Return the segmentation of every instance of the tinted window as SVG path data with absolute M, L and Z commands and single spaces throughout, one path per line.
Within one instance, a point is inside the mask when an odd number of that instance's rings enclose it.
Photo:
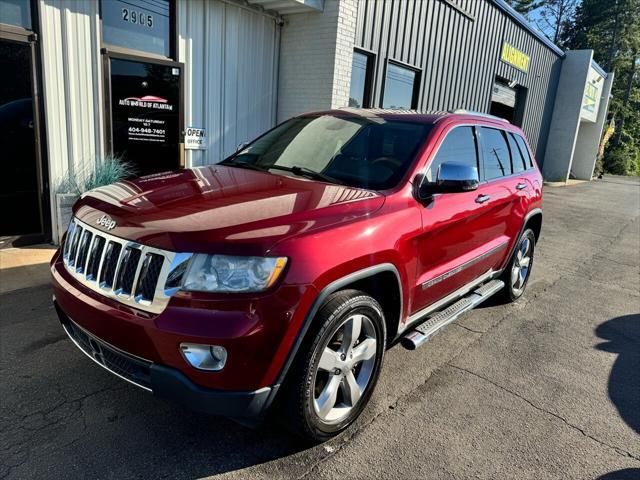
M 512 161 L 513 173 L 517 173 L 523 171 L 527 169 L 527 161 L 521 152 L 520 148 L 517 144 L 513 134 L 508 132 L 507 136 L 509 141 L 510 152 L 511 150 Z
M 170 57 L 170 5 L 168 0 L 101 0 L 101 6 L 103 38 L 104 43 L 157 54 Z
M 519 147 L 521 152 L 526 159 L 526 163 L 528 164 L 528 168 L 534 167 L 533 166 L 533 162 L 528 149 L 524 140 L 520 135 L 514 134 L 514 136 Z
M 285 170 L 298 167 L 320 173 L 346 185 L 380 190 L 394 187 L 406 173 L 429 130 L 431 125 L 401 121 L 388 121 L 378 118 L 371 120 L 360 117 L 323 115 L 318 116 L 294 118 L 282 124 L 258 139 L 241 151 L 225 160 L 222 164 L 242 166 L 246 164 L 278 174 L 297 175 Z
M 436 181 L 437 172 L 440 165 L 445 162 L 469 165 L 477 169 L 477 152 L 474 132 L 472 127 L 457 127 L 450 131 L 446 136 L 433 159 L 427 172 L 427 180 L 431 182 Z
M 3 23 L 18 26 L 27 29 L 31 29 L 31 21 L 30 2 L 27 0 L 0 0 L 0 23 Z
M 383 108 L 396 109 L 409 109 L 413 108 L 413 101 L 415 84 L 417 80 L 417 74 L 415 71 L 396 65 L 392 63 L 388 63 L 385 79 L 383 102 Z
M 511 174 L 511 165 L 509 151 L 503 131 L 491 128 L 482 127 L 483 153 L 483 164 L 484 180 L 490 180 Z
M 367 55 L 359 52 L 354 52 L 353 56 L 351 80 L 349 103 L 350 108 L 351 107 L 361 108 L 365 106 L 365 94 L 367 83 L 367 74 L 369 58 Z

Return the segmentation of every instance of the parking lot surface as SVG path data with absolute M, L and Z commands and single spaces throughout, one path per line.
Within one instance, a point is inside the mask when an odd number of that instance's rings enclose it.
M 46 285 L 0 294 L 0 478 L 116 478 L 194 478 L 218 475 L 233 479 L 286 478 L 397 478 L 640 479 L 640 180 L 607 176 L 599 181 L 560 188 L 545 188 L 543 230 L 527 292 L 516 304 L 502 305 L 491 302 L 467 314 L 414 353 L 395 346 L 388 351 L 378 387 L 364 416 L 343 436 L 310 449 L 272 423 L 252 431 L 227 420 L 195 414 L 162 401 L 118 379 L 91 363 L 66 337 L 51 305 L 51 289 Z M 12 282 L 10 273 L 0 273 L 0 282 Z

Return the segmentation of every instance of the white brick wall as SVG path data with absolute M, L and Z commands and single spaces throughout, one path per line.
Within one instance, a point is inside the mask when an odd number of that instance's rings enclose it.
M 348 105 L 352 57 L 358 4 L 357 0 L 325 0 L 324 12 L 286 15 L 281 35 L 278 98 L 278 122 L 305 111 L 335 108 Z

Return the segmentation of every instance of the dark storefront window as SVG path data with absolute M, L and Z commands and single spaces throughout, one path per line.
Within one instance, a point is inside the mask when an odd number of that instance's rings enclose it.
M 388 63 L 386 72 L 384 88 L 383 103 L 383 108 L 396 109 L 410 109 L 415 108 L 416 100 L 416 93 L 418 81 L 418 73 L 414 70 L 392 63 Z
M 181 68 L 173 65 L 167 65 L 150 62 L 110 58 L 111 104 L 112 132 L 113 143 L 112 150 L 113 154 L 130 163 L 137 174 L 149 174 L 177 168 L 179 164 L 180 106 L 180 84 Z
M 0 23 L 12 25 L 28 29 L 32 29 L 32 24 L 30 6 L 30 0 L 0 0 Z
M 369 106 L 370 74 L 373 59 L 370 55 L 354 50 L 352 66 L 349 106 L 357 108 L 365 108 Z
M 103 43 L 110 45 L 161 55 L 167 57 L 171 57 L 171 5 L 169 0 L 101 0 L 102 31 Z

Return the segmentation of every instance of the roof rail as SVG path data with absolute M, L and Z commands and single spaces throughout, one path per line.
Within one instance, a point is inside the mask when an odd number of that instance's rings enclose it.
M 482 112 L 475 111 L 463 109 L 456 109 L 452 110 L 449 110 L 449 113 L 458 114 L 465 114 L 479 116 L 494 120 L 501 121 L 506 123 L 510 123 L 509 121 L 503 118 L 493 115 Z

